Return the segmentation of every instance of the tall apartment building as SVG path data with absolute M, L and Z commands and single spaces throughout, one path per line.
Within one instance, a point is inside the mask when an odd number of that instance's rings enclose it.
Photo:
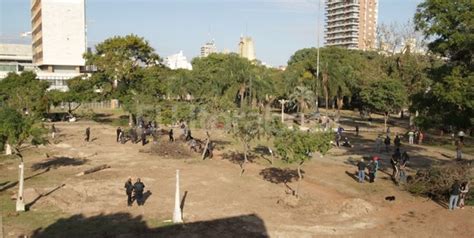
M 85 7 L 85 0 L 31 0 L 32 43 L 33 59 L 33 63 L 37 69 L 36 74 L 39 79 L 48 81 L 51 89 L 66 91 L 68 89 L 67 84 L 67 80 L 75 77 L 81 75 L 81 71 L 85 64 L 83 55 L 86 51 Z
M 169 56 L 164 59 L 164 65 L 165 65 L 169 68 L 174 70 L 179 69 L 185 69 L 192 70 L 192 66 L 190 62 L 189 63 L 187 59 L 185 55 L 184 57 L 183 51 L 179 51 L 179 53 L 175 54 Z
M 200 56 L 202 57 L 206 57 L 210 54 L 213 53 L 217 53 L 217 49 L 214 40 L 210 40 L 212 41 L 207 42 L 201 47 L 201 51 Z
M 378 0 L 326 0 L 325 7 L 326 22 L 325 31 L 325 46 L 339 46 L 351 49 L 371 50 L 375 47 L 378 6 Z
M 255 48 L 253 40 L 251 37 L 245 37 L 241 36 L 240 38 L 239 45 L 239 55 L 242 57 L 246 58 L 251 61 L 256 59 L 255 52 Z
M 52 72 L 61 71 L 59 72 L 71 71 L 80 72 L 81 67 L 85 65 L 83 55 L 86 51 L 85 12 L 85 0 L 31 0 L 32 43 L 33 49 L 33 63 L 37 65 L 40 69 L 48 72 Z

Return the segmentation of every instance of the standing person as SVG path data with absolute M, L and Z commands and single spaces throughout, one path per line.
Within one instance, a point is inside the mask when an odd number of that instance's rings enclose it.
M 169 142 L 174 142 L 173 131 L 173 129 L 170 129 L 169 134 L 168 132 L 169 138 Z
M 418 134 L 418 144 L 421 145 L 423 141 L 424 137 L 424 135 L 421 130 L 420 130 Z
M 132 206 L 133 202 L 132 198 L 132 194 L 134 187 L 132 183 L 132 181 L 131 177 L 129 177 L 124 186 L 125 190 L 126 190 L 127 198 L 127 202 L 128 206 Z
M 87 127 L 85 131 L 85 141 L 89 142 L 90 138 L 90 127 Z
M 116 131 L 116 142 L 119 142 L 120 138 L 120 135 L 122 131 L 121 127 L 118 127 Z
M 458 180 L 455 180 L 454 184 L 452 185 L 450 193 L 449 206 L 449 210 L 453 210 L 458 207 L 457 206 L 458 201 L 460 192 L 460 185 Z
M 396 148 L 400 148 L 401 144 L 401 140 L 398 134 L 397 133 L 394 139 L 394 144 Z
M 185 138 L 185 141 L 188 141 L 192 139 L 191 131 L 188 127 L 187 132 L 187 134 Z
M 379 153 L 380 153 L 382 144 L 382 140 L 381 135 L 378 135 L 375 141 L 376 152 Z
M 380 158 L 378 156 L 374 156 L 373 159 L 375 167 L 374 176 L 374 180 L 375 182 L 376 174 L 380 166 Z
M 341 134 L 340 133 L 336 133 L 336 139 L 335 137 L 336 145 L 338 148 L 340 146 Z
M 464 142 L 464 140 L 465 134 L 462 130 L 458 132 L 458 136 L 460 141 L 463 142 Z
M 145 145 L 147 141 L 146 140 L 146 135 L 145 130 L 142 130 L 141 135 L 142 146 L 144 146 Z
M 357 124 L 355 127 L 356 136 L 359 136 L 359 127 Z
M 135 198 L 137 202 L 138 205 L 140 206 L 144 204 L 143 197 L 143 193 L 145 186 L 141 181 L 140 178 L 137 178 L 137 182 L 133 185 L 133 189 L 135 194 Z
M 374 161 L 373 160 L 368 164 L 367 169 L 368 167 L 369 177 L 369 182 L 372 183 L 375 181 L 376 166 Z
M 387 137 L 388 136 L 390 136 L 391 130 L 390 126 L 388 126 L 386 130 Z
M 408 161 L 408 155 L 406 151 L 402 154 L 402 156 L 401 161 L 399 167 L 400 177 L 400 181 L 404 183 L 406 183 L 407 176 L 406 173 L 406 168 Z
M 399 171 L 400 153 L 398 149 L 397 149 L 395 153 L 393 154 L 391 158 L 392 171 L 392 178 L 396 181 L 399 175 Z
M 461 140 L 457 140 L 456 143 L 456 159 L 461 160 L 462 158 L 462 154 L 463 142 Z
M 55 135 L 57 131 L 55 125 L 56 124 L 52 124 L 51 129 L 51 135 L 53 140 L 55 137 Z
M 408 133 L 409 140 L 409 144 L 411 145 L 414 144 L 414 140 L 415 132 L 414 134 L 413 130 L 410 130 Z
M 462 209 L 464 209 L 465 203 L 465 199 L 469 191 L 469 189 L 468 182 L 463 182 L 460 187 L 460 194 L 459 207 Z
M 125 144 L 126 141 L 124 133 L 126 131 L 122 130 L 119 135 L 119 140 L 121 144 Z
M 358 170 L 358 175 L 359 183 L 363 183 L 365 179 L 365 173 L 366 165 L 363 158 L 362 158 L 360 162 L 357 164 Z
M 385 149 L 387 153 L 390 151 L 390 146 L 391 140 L 389 136 L 386 136 L 385 141 L 384 139 Z

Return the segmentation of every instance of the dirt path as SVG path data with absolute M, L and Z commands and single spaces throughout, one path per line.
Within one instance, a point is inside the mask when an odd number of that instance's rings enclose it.
M 264 229 L 255 231 L 263 236 L 280 237 L 444 237 L 452 236 L 465 237 L 474 234 L 474 212 L 472 208 L 450 212 L 434 202 L 414 197 L 394 186 L 385 174 L 381 173 L 375 184 L 357 184 L 349 174 L 354 172 L 354 166 L 347 163 L 347 155 L 327 156 L 313 160 L 304 167 L 305 179 L 300 183 L 302 194 L 299 202 L 286 193 L 287 189 L 283 184 L 276 184 L 263 180 L 260 173 L 266 166 L 254 163 L 248 165 L 244 176 L 240 177 L 239 166 L 221 158 L 223 151 L 217 151 L 214 159 L 201 161 L 196 153 L 194 158 L 177 160 L 163 158 L 139 151 L 152 145 L 130 144 L 121 145 L 115 142 L 115 128 L 90 122 L 79 122 L 72 124 L 55 124 L 60 131 L 62 142 L 42 148 L 33 156 L 27 156 L 27 167 L 47 161 L 44 155 L 83 158 L 82 162 L 70 161 L 66 164 L 61 164 L 44 174 L 27 181 L 24 186 L 29 189 L 25 197 L 28 203 L 38 194 L 47 192 L 64 183 L 62 187 L 36 201 L 31 208 L 32 212 L 47 209 L 52 206 L 58 208 L 67 216 L 78 214 L 88 217 L 104 214 L 128 213 L 134 216 L 141 216 L 150 226 L 171 219 L 174 207 L 175 171 L 179 168 L 181 176 L 181 195 L 186 194 L 183 212 L 185 223 L 192 223 L 253 214 L 264 222 Z M 127 207 L 123 186 L 128 176 L 140 177 L 151 193 L 143 207 Z M 5 226 L 7 237 L 15 237 L 20 234 L 30 233 L 38 227 L 33 227 L 29 230 L 22 230 L 13 223 Z M 79 177 L 73 176 L 84 170 L 102 164 L 108 164 L 112 168 Z M 223 224 L 208 229 L 225 232 L 216 232 L 213 237 L 238 237 L 226 232 Z M 88 143 L 83 141 L 83 131 L 90 125 L 93 141 Z M 229 141 L 225 134 L 216 133 L 213 138 L 223 141 Z M 383 199 L 390 195 L 396 196 L 396 201 L 388 202 Z M 202 132 L 193 130 L 193 135 L 200 137 Z M 38 172 L 27 169 L 27 175 Z M 164 136 L 159 143 L 168 143 Z M 288 186 L 297 187 L 295 181 Z M 245 226 L 241 229 L 253 229 Z M 186 231 L 180 235 L 186 236 Z

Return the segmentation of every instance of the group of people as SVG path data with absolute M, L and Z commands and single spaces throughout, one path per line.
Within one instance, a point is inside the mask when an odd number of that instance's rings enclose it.
M 136 182 L 132 184 L 132 179 L 133 178 L 129 177 L 124 186 L 126 192 L 127 198 L 127 204 L 128 206 L 132 206 L 135 199 L 137 201 L 137 205 L 140 206 L 144 205 L 144 190 L 145 186 L 143 182 L 141 182 L 140 178 L 137 178 Z
M 459 182 L 459 180 L 455 180 L 455 181 L 451 188 L 450 195 L 448 210 L 454 210 L 455 208 L 459 208 L 464 209 L 465 203 L 465 199 L 469 191 L 469 183 L 466 181 L 462 183 Z
M 335 143 L 337 147 L 340 147 L 342 145 L 342 146 L 352 148 L 353 146 L 347 137 L 344 137 L 343 139 L 343 133 L 344 129 L 342 127 L 338 127 L 335 137 Z M 341 143 L 342 141 L 342 144 Z
M 409 144 L 411 145 L 415 143 L 416 140 L 417 144 L 422 144 L 423 142 L 424 136 L 423 132 L 419 129 L 415 128 L 411 128 L 407 133 L 408 139 Z
M 376 175 L 377 171 L 379 168 L 379 162 L 380 158 L 374 155 L 368 164 L 366 164 L 363 158 L 360 161 L 357 165 L 358 169 L 358 179 L 359 183 L 363 183 L 365 180 L 365 170 L 368 169 L 369 181 L 371 183 L 375 182 Z
M 409 159 L 409 156 L 406 150 L 402 154 L 400 148 L 396 148 L 395 152 L 391 157 L 392 173 L 392 178 L 396 183 L 401 182 L 406 183 L 407 179 L 407 172 L 406 172 Z

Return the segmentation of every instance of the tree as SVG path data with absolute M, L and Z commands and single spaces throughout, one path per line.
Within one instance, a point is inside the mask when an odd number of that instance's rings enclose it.
M 49 86 L 46 81 L 40 81 L 33 72 L 26 71 L 19 74 L 13 73 L 9 73 L 6 78 L 0 81 L 0 104 L 6 106 L 20 110 L 24 113 L 28 112 L 27 114 L 35 117 L 39 117 L 48 110 L 48 101 L 46 95 L 46 91 Z
M 446 63 L 434 68 L 430 70 L 429 75 L 432 80 L 429 86 L 424 92 L 420 92 L 416 97 L 417 100 L 413 106 L 415 109 L 420 111 L 420 119 L 417 121 L 424 121 L 426 125 L 435 124 L 460 128 L 471 128 L 474 124 L 473 116 L 474 114 L 474 65 L 473 61 L 474 41 L 474 26 L 473 22 L 474 16 L 473 5 L 471 0 L 460 0 L 444 1 L 426 0 L 418 5 L 417 12 L 415 16 L 415 22 L 417 29 L 422 31 L 427 39 L 433 39 L 428 45 L 429 50 L 433 53 L 446 58 Z
M 294 92 L 290 95 L 290 99 L 295 102 L 296 102 L 298 106 L 298 110 L 300 114 L 300 123 L 302 127 L 304 124 L 304 110 L 307 108 L 313 103 L 314 99 L 314 92 L 306 88 L 306 87 L 299 86 L 297 87 L 296 87 Z
M 82 76 L 78 76 L 67 81 L 68 91 L 51 90 L 47 94 L 48 99 L 50 104 L 52 104 L 56 106 L 63 102 L 68 104 L 68 113 L 72 116 L 73 112 L 80 107 L 82 103 L 86 102 L 90 102 L 94 100 L 99 98 L 100 94 L 95 91 L 97 89 L 94 83 L 93 79 L 84 79 Z M 72 103 L 77 103 L 76 107 L 72 108 Z
M 378 112 L 383 113 L 384 117 L 384 125 L 385 131 L 387 128 L 387 122 L 390 114 L 398 111 L 402 109 L 406 104 L 407 97 L 405 88 L 401 82 L 397 80 L 389 79 L 390 80 L 375 81 L 368 85 L 368 87 L 363 88 L 360 94 L 361 99 L 363 104 L 372 112 Z
M 319 132 L 315 133 L 303 131 L 296 129 L 293 130 L 285 129 L 280 133 L 278 133 L 275 139 L 274 143 L 278 153 L 282 158 L 282 159 L 288 163 L 298 163 L 297 169 L 299 178 L 298 181 L 298 185 L 295 194 L 298 198 L 299 194 L 299 185 L 302 178 L 302 174 L 301 170 L 304 163 L 312 158 L 312 153 L 317 151 L 324 155 L 331 147 L 330 142 L 333 137 L 331 133 L 327 133 Z
M 262 124 L 259 113 L 254 112 L 249 110 L 245 110 L 237 117 L 237 121 L 233 128 L 233 135 L 236 139 L 242 143 L 243 148 L 244 160 L 241 166 L 241 177 L 244 171 L 245 165 L 248 161 L 248 152 L 250 149 L 250 143 L 257 138 L 263 133 L 262 128 Z
M 133 116 L 137 111 L 137 105 L 145 103 L 142 100 L 149 97 L 141 93 L 143 84 L 143 79 L 146 71 L 144 67 L 152 67 L 158 63 L 160 59 L 148 42 L 142 38 L 135 35 L 127 35 L 126 37 L 118 36 L 110 38 L 101 43 L 96 46 L 96 52 L 85 53 L 86 64 L 95 66 L 97 70 L 91 77 L 97 87 L 105 98 L 118 98 L 124 107 L 130 114 L 130 122 L 133 123 Z

